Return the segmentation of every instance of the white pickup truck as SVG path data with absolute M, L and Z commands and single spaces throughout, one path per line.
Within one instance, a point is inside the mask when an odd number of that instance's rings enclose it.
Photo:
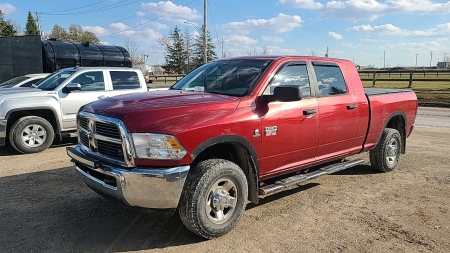
M 142 72 L 137 69 L 121 67 L 76 67 L 59 70 L 48 76 L 40 82 L 36 88 L 13 88 L 0 90 L 0 146 L 4 146 L 7 138 L 13 147 L 21 153 L 35 153 L 40 152 L 50 147 L 55 137 L 61 139 L 66 135 L 71 136 L 76 136 L 76 115 L 81 106 L 106 97 L 124 94 L 148 91 Z

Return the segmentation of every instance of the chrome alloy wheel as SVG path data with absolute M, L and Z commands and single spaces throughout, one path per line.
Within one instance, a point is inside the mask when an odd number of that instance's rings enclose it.
M 238 193 L 237 188 L 234 182 L 229 179 L 222 178 L 214 182 L 208 192 L 208 196 L 206 200 L 206 207 L 205 209 L 208 219 L 212 222 L 216 224 L 222 224 L 226 222 L 232 215 L 236 207 Z
M 389 165 L 394 165 L 397 163 L 399 147 L 400 146 L 398 141 L 396 138 L 392 138 L 389 142 L 387 146 L 386 161 Z
M 32 124 L 25 127 L 21 134 L 21 139 L 24 145 L 31 148 L 38 147 L 44 143 L 47 138 L 47 133 L 45 129 L 40 125 L 34 124 Z

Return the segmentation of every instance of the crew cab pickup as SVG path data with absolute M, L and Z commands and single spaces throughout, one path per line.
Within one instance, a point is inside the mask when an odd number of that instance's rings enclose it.
M 348 60 L 314 57 L 290 56 L 253 56 L 212 61 L 192 71 L 166 91 L 112 97 L 83 106 L 78 114 L 79 145 L 66 148 L 82 181 L 101 195 L 119 200 L 129 206 L 170 213 L 178 209 L 182 221 L 191 231 L 205 238 L 213 238 L 225 234 L 235 226 L 244 212 L 247 200 L 257 204 L 259 199 L 319 176 L 332 173 L 363 163 L 363 159 L 350 159 L 352 155 L 369 151 L 371 165 L 382 172 L 391 171 L 396 167 L 401 153 L 405 153 L 406 139 L 412 132 L 418 107 L 416 94 L 410 90 L 364 89 L 355 66 Z
M 5 145 L 6 136 L 14 148 L 23 153 L 33 153 L 40 152 L 51 146 L 56 134 L 61 140 L 64 135 L 76 135 L 76 115 L 82 105 L 101 99 L 112 96 L 131 93 L 146 92 L 147 88 L 142 72 L 136 69 L 121 67 L 77 67 L 63 69 L 55 72 L 42 80 L 33 88 L 12 88 L 0 89 L 0 146 Z

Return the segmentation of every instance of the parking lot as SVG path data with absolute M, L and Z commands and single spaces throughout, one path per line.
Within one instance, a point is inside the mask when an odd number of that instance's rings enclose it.
M 421 108 L 417 121 L 417 126 L 407 143 L 407 154 L 401 157 L 399 166 L 392 173 L 378 173 L 366 164 L 310 181 L 297 188 L 263 199 L 259 205 L 249 204 L 239 224 L 228 234 L 217 239 L 207 241 L 198 237 L 185 228 L 177 215 L 167 219 L 156 218 L 148 214 L 108 202 L 89 189 L 77 178 L 64 149 L 75 144 L 76 139 L 68 139 L 57 143 L 51 148 L 39 154 L 20 155 L 9 146 L 0 148 L 0 252 L 129 252 L 134 251 L 153 252 L 319 252 L 450 252 L 450 144 L 450 110 Z M 358 155 L 368 161 L 368 154 Z

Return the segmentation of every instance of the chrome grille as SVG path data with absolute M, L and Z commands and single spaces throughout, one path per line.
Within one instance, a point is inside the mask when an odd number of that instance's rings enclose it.
M 80 130 L 79 138 L 80 136 L 80 141 L 84 146 L 89 147 L 89 141 L 88 137 L 85 132 L 81 131 Z
M 95 130 L 97 134 L 99 134 L 113 138 L 120 139 L 121 139 L 120 131 L 119 130 L 117 126 L 117 125 L 109 123 L 99 122 L 95 122 Z
M 81 128 L 88 129 L 88 119 L 84 117 L 79 117 L 79 125 Z
M 115 157 L 119 157 L 123 158 L 124 156 L 122 148 L 122 145 L 120 144 L 110 142 L 101 140 L 97 140 L 97 148 L 99 153 L 110 156 Z
M 128 141 L 128 136 L 126 132 L 125 127 L 122 122 L 116 119 L 84 112 L 80 112 L 78 115 L 78 124 L 79 142 L 84 151 L 102 160 L 115 163 L 129 167 L 135 166 L 130 149 L 130 144 Z

